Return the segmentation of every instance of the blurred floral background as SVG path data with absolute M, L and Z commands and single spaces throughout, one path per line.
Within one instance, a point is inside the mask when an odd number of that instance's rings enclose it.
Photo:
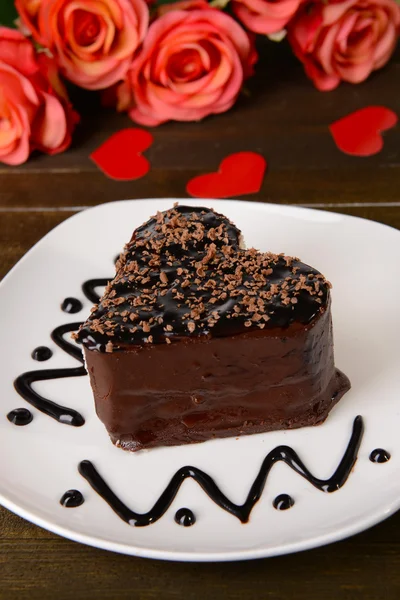
M 267 36 L 278 44 L 288 44 L 304 66 L 305 75 L 317 89 L 328 93 L 343 81 L 356 85 L 388 62 L 396 46 L 400 31 L 400 6 L 396 0 L 211 0 L 188 0 L 177 2 L 161 0 L 13 0 L 0 0 L 0 162 L 15 166 L 25 162 L 34 150 L 54 154 L 68 149 L 80 118 L 69 99 L 67 89 L 77 86 L 100 94 L 103 103 L 129 115 L 133 122 L 150 127 L 157 126 L 167 121 L 198 121 L 210 115 L 225 112 L 234 105 L 247 79 L 253 75 L 257 61 L 256 36 Z M 268 78 L 268 64 L 260 67 L 257 74 Z

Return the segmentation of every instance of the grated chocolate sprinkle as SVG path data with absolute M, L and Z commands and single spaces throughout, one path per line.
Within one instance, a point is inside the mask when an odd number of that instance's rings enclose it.
M 108 284 L 103 296 L 79 331 L 77 339 L 89 349 L 110 352 L 118 351 L 129 345 L 141 345 L 147 343 L 171 343 L 171 339 L 190 336 L 224 336 L 276 327 L 286 328 L 295 321 L 305 324 L 309 323 L 327 306 L 330 284 L 318 271 L 294 258 L 284 254 L 262 253 L 253 248 L 245 250 L 239 247 L 240 231 L 227 218 L 210 209 L 176 206 L 168 211 L 160 212 L 136 230 L 119 259 L 115 279 Z

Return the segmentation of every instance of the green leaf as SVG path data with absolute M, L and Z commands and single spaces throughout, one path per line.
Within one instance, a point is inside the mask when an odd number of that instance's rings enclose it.
M 18 16 L 15 6 L 14 0 L 0 0 L 0 25 L 16 28 L 15 21 Z

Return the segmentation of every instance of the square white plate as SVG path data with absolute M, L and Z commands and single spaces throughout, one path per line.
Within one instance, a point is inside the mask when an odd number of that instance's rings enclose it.
M 0 502 L 7 508 L 41 526 L 76 541 L 127 554 L 173 560 L 208 561 L 258 558 L 312 548 L 354 534 L 385 518 L 400 507 L 400 276 L 400 232 L 378 223 L 332 213 L 292 207 L 245 202 L 180 200 L 181 204 L 210 206 L 227 215 L 242 230 L 248 246 L 298 256 L 324 273 L 333 284 L 333 312 L 336 365 L 348 375 L 353 385 L 322 426 L 213 441 L 189 446 L 165 448 L 131 454 L 114 447 L 96 415 L 87 376 L 36 382 L 33 389 L 46 397 L 80 412 L 86 421 L 82 428 L 62 424 L 33 408 L 17 394 L 12 383 L 23 372 L 38 369 L 74 368 L 80 365 L 51 341 L 51 330 L 67 322 L 83 321 L 92 305 L 82 294 L 82 283 L 90 278 L 113 278 L 115 258 L 135 228 L 157 211 L 171 207 L 175 199 L 160 199 L 104 204 L 75 215 L 50 232 L 15 266 L 0 286 L 1 343 L 0 416 Z M 365 427 L 357 462 L 344 487 L 331 494 L 321 492 L 281 462 L 272 468 L 262 495 L 246 525 L 217 506 L 192 479 L 186 480 L 164 517 L 149 527 L 132 527 L 123 522 L 77 471 L 80 460 L 91 460 L 120 499 L 136 512 L 148 512 L 179 467 L 192 464 L 207 472 L 232 502 L 243 503 L 266 455 L 281 443 L 293 447 L 312 473 L 319 478 L 329 478 L 343 457 L 356 415 L 362 415 Z M 34 418 L 28 426 L 18 427 L 7 420 L 7 413 L 18 407 L 30 408 Z M 64 508 L 59 501 L 64 492 L 72 487 L 81 491 L 86 501 L 78 508 Z M 189 507 L 197 518 L 193 527 L 180 527 L 173 518 L 180 507 Z M 65 314 L 59 307 L 66 296 L 81 299 L 84 308 L 79 314 Z M 273 509 L 274 497 L 287 492 L 296 502 L 290 510 L 280 511 Z M 35 347 L 49 345 L 54 355 L 44 364 L 30 358 Z M 392 455 L 390 461 L 380 464 L 369 461 L 370 451 L 382 447 Z

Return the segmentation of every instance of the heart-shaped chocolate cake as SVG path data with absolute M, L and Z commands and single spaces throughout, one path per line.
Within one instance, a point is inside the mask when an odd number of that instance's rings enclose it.
M 334 367 L 329 284 L 321 273 L 295 258 L 243 248 L 240 231 L 226 217 L 206 208 L 176 206 L 170 210 L 158 214 L 136 230 L 117 263 L 116 276 L 108 285 L 102 298 L 78 333 L 77 340 L 83 344 L 98 415 L 105 425 L 114 443 L 129 450 L 202 441 L 212 438 L 238 435 L 321 423 L 334 405 L 349 388 L 348 379 Z

